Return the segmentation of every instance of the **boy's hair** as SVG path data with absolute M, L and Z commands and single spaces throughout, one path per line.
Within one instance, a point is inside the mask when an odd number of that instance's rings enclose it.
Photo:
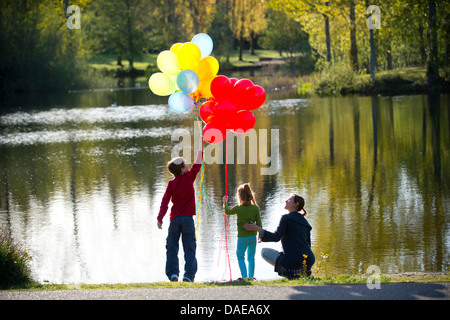
M 176 177 L 181 175 L 181 171 L 185 166 L 185 161 L 183 158 L 179 157 L 173 159 L 167 163 L 167 167 L 170 173 L 174 175 Z
M 257 205 L 253 191 L 251 189 L 249 184 L 247 183 L 246 183 L 238 187 L 237 194 L 237 199 L 241 206 L 242 205 L 248 206 L 251 204 Z

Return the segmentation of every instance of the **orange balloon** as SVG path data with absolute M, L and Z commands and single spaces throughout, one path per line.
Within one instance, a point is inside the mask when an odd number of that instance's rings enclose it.
M 211 55 L 200 60 L 200 62 L 195 71 L 197 74 L 200 80 L 204 79 L 213 78 L 216 76 L 219 70 L 219 64 L 216 58 L 212 57 Z

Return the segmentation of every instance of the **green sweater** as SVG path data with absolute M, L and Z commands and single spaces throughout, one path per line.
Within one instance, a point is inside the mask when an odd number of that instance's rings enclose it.
M 260 214 L 259 207 L 255 205 L 248 205 L 250 206 L 240 205 L 235 206 L 229 210 L 228 204 L 224 201 L 223 207 L 226 214 L 229 215 L 237 214 L 238 237 L 246 237 L 256 235 L 258 231 L 248 231 L 244 228 L 244 224 L 252 222 L 256 222 L 258 226 L 262 227 L 262 224 Z

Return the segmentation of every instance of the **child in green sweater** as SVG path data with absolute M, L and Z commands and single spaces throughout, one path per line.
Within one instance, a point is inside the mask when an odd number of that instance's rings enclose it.
M 237 201 L 240 203 L 229 210 L 228 203 L 228 196 L 223 196 L 223 207 L 226 214 L 229 215 L 237 214 L 237 223 L 238 233 L 237 248 L 236 252 L 241 273 L 242 279 L 246 278 L 253 279 L 255 264 L 255 254 L 257 239 L 257 231 L 248 231 L 244 229 L 244 224 L 254 222 L 259 226 L 262 227 L 259 207 L 257 205 L 253 192 L 248 183 L 238 186 L 237 193 Z M 245 262 L 245 253 L 247 250 L 248 274 Z

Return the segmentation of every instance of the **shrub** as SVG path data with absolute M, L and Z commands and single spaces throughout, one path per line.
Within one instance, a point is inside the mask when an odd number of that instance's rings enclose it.
M 0 228 L 0 289 L 7 289 L 17 287 L 25 287 L 34 281 L 32 279 L 30 265 L 31 257 L 27 248 L 15 242 L 10 232 L 5 228 Z

